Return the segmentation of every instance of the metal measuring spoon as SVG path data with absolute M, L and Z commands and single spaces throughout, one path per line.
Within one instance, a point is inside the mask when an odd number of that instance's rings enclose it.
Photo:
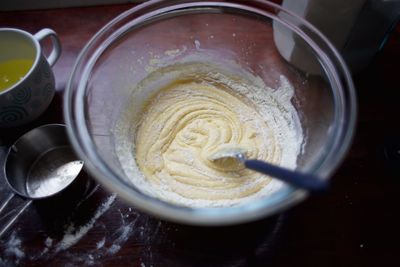
M 232 147 L 228 147 L 216 151 L 209 156 L 209 160 L 214 161 L 235 160 L 242 164 L 247 168 L 264 174 L 272 176 L 278 179 L 288 183 L 296 187 L 304 189 L 311 192 L 319 192 L 326 191 L 329 186 L 328 181 L 322 179 L 314 175 L 306 173 L 302 173 L 297 171 L 291 170 L 271 164 L 270 163 L 254 159 L 247 159 L 245 155 L 247 151 L 241 148 Z
M 4 176 L 8 185 L 14 193 L 11 194 L 0 207 L 0 214 L 16 194 L 28 200 L 14 217 L 8 221 L 3 229 L 0 229 L 0 238 L 29 206 L 33 200 L 41 199 L 53 196 L 59 193 L 72 184 L 75 179 L 81 171 L 83 167 L 83 162 L 78 159 L 70 146 L 66 132 L 66 126 L 61 124 L 49 124 L 34 129 L 25 134 L 21 137 L 12 145 L 8 151 L 3 171 Z

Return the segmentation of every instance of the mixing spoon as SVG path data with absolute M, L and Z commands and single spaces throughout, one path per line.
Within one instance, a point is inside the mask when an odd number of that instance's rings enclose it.
M 291 170 L 268 163 L 260 160 L 252 159 L 247 159 L 245 150 L 240 148 L 232 147 L 220 149 L 210 155 L 209 158 L 212 161 L 221 161 L 233 159 L 238 161 L 243 164 L 246 168 L 274 177 L 291 185 L 312 192 L 322 192 L 327 190 L 329 186 L 328 181 L 324 180 L 317 176 L 310 174 Z

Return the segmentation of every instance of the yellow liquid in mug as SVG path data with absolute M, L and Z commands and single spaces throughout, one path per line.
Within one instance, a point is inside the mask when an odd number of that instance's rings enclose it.
M 16 83 L 22 79 L 25 75 L 29 71 L 33 64 L 33 60 L 29 59 L 11 59 L 13 60 L 9 60 L 0 62 L 0 92 L 1 92 L 9 88 Z

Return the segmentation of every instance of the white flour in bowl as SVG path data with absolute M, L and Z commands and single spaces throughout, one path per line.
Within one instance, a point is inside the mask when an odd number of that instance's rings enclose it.
M 220 145 L 230 144 L 247 146 L 250 156 L 292 169 L 296 167 L 296 162 L 303 140 L 302 130 L 296 110 L 291 102 L 294 92 L 293 88 L 284 76 L 280 76 L 280 86 L 276 89 L 268 88 L 261 79 L 237 67 L 229 68 L 197 61 L 190 61 L 157 69 L 133 89 L 131 97 L 114 130 L 117 156 L 126 175 L 132 184 L 147 194 L 175 204 L 194 207 L 215 207 L 236 205 L 272 194 L 282 187 L 282 183 L 265 175 L 248 170 L 234 170 L 222 169 L 207 160 L 207 156 L 211 150 Z

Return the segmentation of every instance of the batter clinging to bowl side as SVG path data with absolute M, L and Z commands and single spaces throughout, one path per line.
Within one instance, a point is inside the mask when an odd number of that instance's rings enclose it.
M 249 158 L 255 158 L 291 168 L 295 167 L 302 140 L 301 127 L 295 110 L 290 100 L 293 95 L 293 89 L 284 77 L 281 77 L 281 87 L 276 90 L 266 87 L 260 80 L 255 78 L 251 81 L 227 74 L 216 68 L 202 63 L 181 66 L 180 75 L 160 87 L 157 91 L 143 106 L 140 118 L 135 130 L 134 145 L 136 162 L 145 182 L 138 186 L 145 184 L 147 191 L 166 201 L 189 206 L 222 206 L 238 204 L 246 200 L 266 195 L 280 187 L 280 182 L 259 173 L 243 168 L 238 165 L 225 165 L 214 162 L 209 159 L 210 154 L 222 147 L 231 145 L 245 148 Z

